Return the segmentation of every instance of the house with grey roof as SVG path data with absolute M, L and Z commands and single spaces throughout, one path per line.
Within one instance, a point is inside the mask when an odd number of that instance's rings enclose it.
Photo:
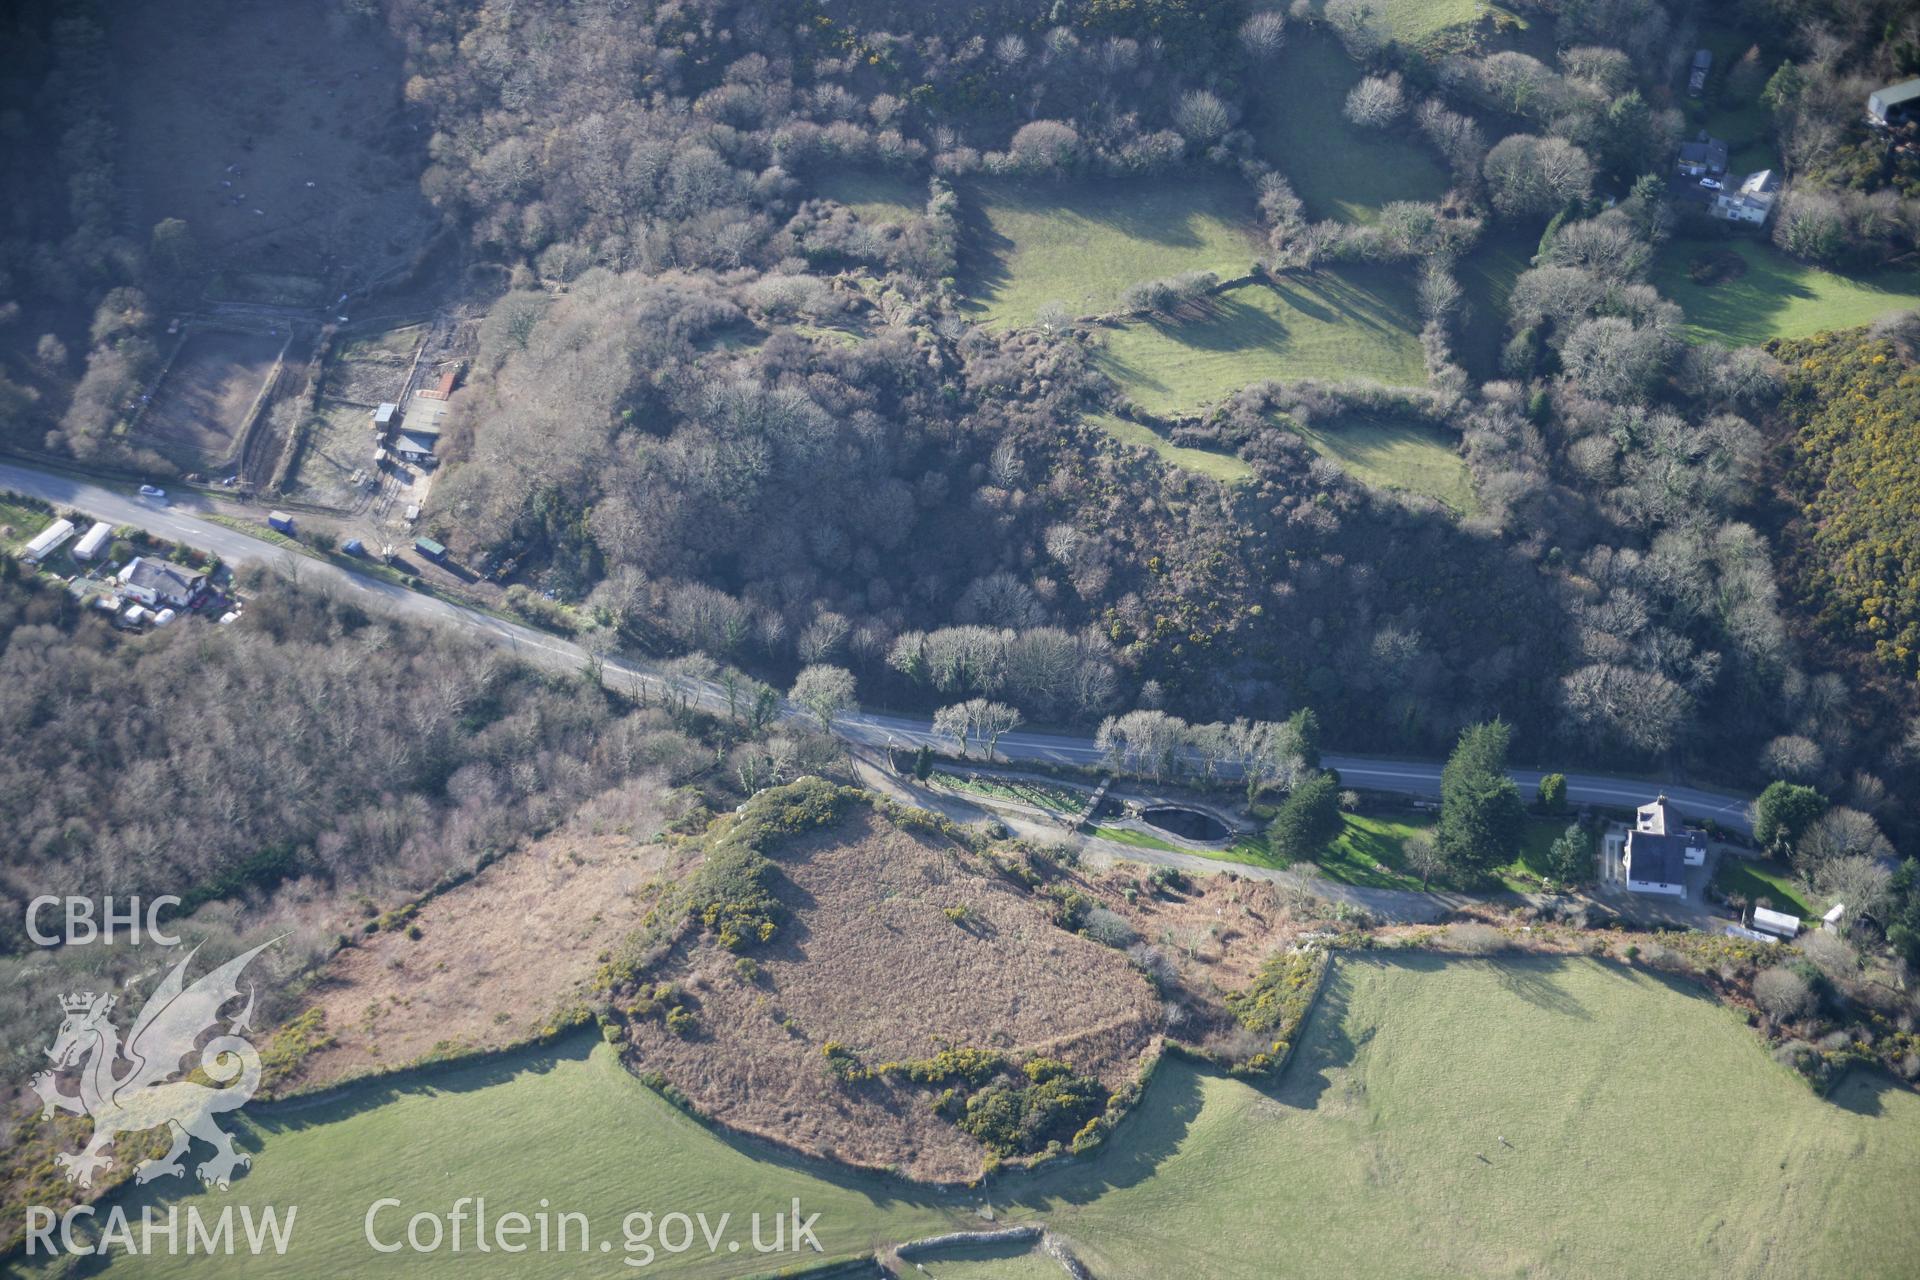
M 1676 160 L 1676 171 L 1681 175 L 1697 179 L 1702 177 L 1718 179 L 1726 173 L 1729 160 L 1728 146 L 1725 141 L 1711 136 L 1703 129 L 1693 140 L 1681 144 Z
M 1677 809 L 1662 795 L 1637 810 L 1635 826 L 1628 832 L 1622 862 L 1627 890 L 1634 892 L 1686 897 L 1685 870 L 1704 865 L 1707 848 L 1705 832 L 1686 826 Z
M 1765 224 L 1772 211 L 1779 194 L 1780 182 L 1773 170 L 1767 169 L 1750 174 L 1736 187 L 1718 192 L 1707 210 L 1711 215 L 1725 220 L 1755 225 Z
M 118 594 L 147 606 L 183 608 L 191 606 L 205 589 L 208 577 L 205 573 L 168 561 L 147 557 L 136 557 L 118 573 Z

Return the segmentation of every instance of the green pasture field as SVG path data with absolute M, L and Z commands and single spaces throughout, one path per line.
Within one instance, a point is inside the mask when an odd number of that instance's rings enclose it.
M 1469 470 L 1448 436 L 1429 424 L 1406 419 L 1363 417 L 1347 417 L 1304 428 L 1290 421 L 1287 425 L 1324 456 L 1338 460 L 1357 480 L 1377 488 L 1406 491 L 1432 497 L 1459 515 L 1473 514 L 1477 507 Z
M 1195 171 L 1135 180 L 982 180 L 961 189 L 967 229 L 963 246 L 960 285 L 973 318 L 996 328 L 1028 325 L 1042 307 L 1058 301 L 1077 317 L 1112 311 L 1128 285 L 1191 271 L 1212 271 L 1227 280 L 1246 274 L 1263 248 L 1256 233 L 1254 195 L 1246 183 L 1217 172 Z
M 1171 321 L 1140 321 L 1111 330 L 1096 361 L 1134 401 L 1155 415 L 1170 416 L 1191 413 L 1255 382 L 1306 379 L 1372 381 L 1388 385 L 1421 386 L 1425 380 L 1417 307 L 1409 273 L 1392 267 L 1355 264 L 1245 286 L 1208 298 L 1193 316 Z
M 1147 427 L 1108 413 L 1088 415 L 1086 421 L 1124 444 L 1151 450 L 1167 463 L 1210 478 L 1222 484 L 1230 485 L 1253 478 L 1253 468 L 1237 456 L 1214 450 L 1180 446 Z
M 268 1107 L 238 1124 L 255 1164 L 230 1192 L 196 1191 L 176 1202 L 211 1215 L 228 1206 L 299 1206 L 293 1247 L 286 1256 L 154 1256 L 116 1260 L 115 1276 L 293 1280 L 318 1275 L 589 1277 L 625 1272 L 621 1221 L 633 1211 L 734 1214 L 731 1224 L 802 1201 L 829 1256 L 986 1224 L 979 1210 L 991 1203 L 997 1224 L 1044 1220 L 1105 1280 L 1191 1275 L 1266 1280 L 1280 1258 L 1302 1273 L 1346 1276 L 1832 1274 L 1862 1280 L 1909 1275 L 1920 1237 L 1910 1198 L 1920 1179 L 1920 1095 L 1857 1071 L 1823 1101 L 1767 1056 L 1749 1029 L 1692 983 L 1593 959 L 1444 960 L 1429 954 L 1356 953 L 1339 958 L 1295 1056 L 1279 1079 L 1261 1088 L 1177 1060 L 1162 1063 L 1138 1108 L 1093 1155 L 1033 1174 L 1001 1173 L 979 1189 L 940 1192 L 792 1158 L 711 1132 L 648 1091 L 595 1037 L 353 1088 L 330 1099 Z M 365 1239 L 367 1209 L 387 1197 L 374 1234 L 389 1244 L 412 1213 L 446 1214 L 458 1197 L 484 1195 L 490 1216 L 540 1208 L 587 1213 L 593 1247 L 583 1252 L 463 1253 L 375 1253 Z M 701 1246 L 658 1257 L 640 1274 L 734 1276 L 768 1272 L 771 1258 Z M 109 1199 L 138 1217 L 153 1188 Z
M 1351 123 L 1344 114 L 1345 97 L 1364 74 L 1330 35 L 1296 32 L 1263 81 L 1263 105 L 1251 126 L 1262 153 L 1292 185 L 1311 219 L 1333 218 L 1347 222 L 1372 222 L 1381 206 L 1396 200 L 1430 201 L 1439 199 L 1450 186 L 1447 169 L 1404 120 L 1388 129 L 1362 128 Z M 1465 8 L 1480 8 L 1473 0 L 1465 0 Z
M 861 221 L 874 224 L 903 223 L 924 215 L 929 192 L 925 183 L 890 174 L 855 171 L 839 171 L 812 179 L 810 183 L 814 195 L 833 200 L 851 209 Z

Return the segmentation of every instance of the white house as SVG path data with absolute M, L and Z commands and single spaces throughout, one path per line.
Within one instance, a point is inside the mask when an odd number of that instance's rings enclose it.
M 1757 225 L 1765 223 L 1776 201 L 1780 185 L 1778 177 L 1770 168 L 1750 174 L 1734 189 L 1719 192 L 1707 210 L 1713 216 L 1727 220 Z
M 112 526 L 106 522 L 95 522 L 74 546 L 73 554 L 77 560 L 92 560 L 107 544 L 111 536 Z
M 30 563 L 37 564 L 68 540 L 76 532 L 72 521 L 62 518 L 54 521 L 28 542 L 22 552 L 23 558 Z
M 1627 835 L 1622 861 L 1627 890 L 1634 892 L 1686 897 L 1685 868 L 1705 864 L 1706 838 L 1704 832 L 1684 826 L 1679 814 L 1664 795 L 1637 809 L 1635 826 Z
M 151 607 L 167 607 L 184 608 L 192 605 L 205 587 L 207 575 L 170 562 L 146 557 L 136 557 L 117 574 L 121 596 Z
M 1757 930 L 1789 939 L 1796 937 L 1801 927 L 1801 920 L 1796 916 L 1771 910 L 1767 908 L 1755 907 L 1752 914 L 1752 927 Z

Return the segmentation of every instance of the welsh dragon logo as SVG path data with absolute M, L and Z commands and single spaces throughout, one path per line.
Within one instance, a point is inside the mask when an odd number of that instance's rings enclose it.
M 44 1102 L 43 1118 L 59 1110 L 92 1118 L 93 1135 L 82 1151 L 55 1156 L 70 1182 L 90 1188 L 95 1170 L 114 1167 L 105 1151 L 121 1133 L 138 1133 L 166 1126 L 171 1130 L 172 1147 L 162 1159 L 142 1161 L 135 1170 L 139 1184 L 167 1175 L 184 1176 L 183 1158 L 195 1137 L 213 1147 L 215 1156 L 196 1167 L 202 1182 L 227 1190 L 236 1169 L 250 1165 L 250 1157 L 235 1150 L 230 1136 L 214 1119 L 247 1103 L 258 1085 L 261 1063 L 255 1049 L 238 1033 L 249 1030 L 254 1001 L 250 987 L 245 1007 L 223 1033 L 199 1045 L 201 1035 L 219 1025 L 221 1008 L 239 996 L 238 976 L 272 940 L 241 954 L 187 986 L 183 976 L 198 947 L 173 966 L 136 1017 L 124 1043 L 109 1016 L 118 1000 L 114 995 L 88 992 L 61 997 L 64 1020 L 48 1056 L 55 1066 L 34 1076 L 31 1086 Z M 198 1072 L 213 1085 L 182 1077 L 181 1060 L 199 1049 Z M 78 1067 L 79 1094 L 62 1093 L 59 1075 Z

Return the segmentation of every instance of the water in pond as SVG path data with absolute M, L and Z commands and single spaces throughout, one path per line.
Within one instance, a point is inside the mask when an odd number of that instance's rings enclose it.
M 1210 814 L 1199 810 L 1176 806 L 1159 806 L 1145 809 L 1141 813 L 1142 819 L 1150 825 L 1187 839 L 1199 841 L 1215 841 L 1224 839 L 1230 830 L 1221 820 Z

